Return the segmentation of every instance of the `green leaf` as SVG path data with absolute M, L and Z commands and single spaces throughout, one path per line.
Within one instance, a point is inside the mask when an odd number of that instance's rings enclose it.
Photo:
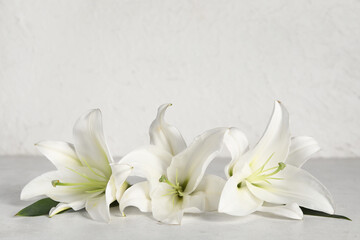
M 53 200 L 49 198 L 45 198 L 40 200 L 26 207 L 18 212 L 15 216 L 33 216 L 48 215 L 51 208 L 55 207 L 58 203 L 58 202 Z
M 324 217 L 335 218 L 347 220 L 352 221 L 351 219 L 345 216 L 333 214 L 329 214 L 324 212 L 314 210 L 303 207 L 300 207 L 303 212 L 304 215 L 308 215 Z

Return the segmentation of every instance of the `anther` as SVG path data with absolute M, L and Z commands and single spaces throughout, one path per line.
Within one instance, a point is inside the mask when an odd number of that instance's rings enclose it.
M 167 177 L 164 175 L 162 175 L 159 180 L 159 182 L 166 182 L 167 181 Z
M 278 165 L 279 165 L 279 169 L 280 171 L 284 169 L 286 166 L 286 164 L 282 162 L 279 162 Z
M 53 187 L 55 187 L 61 182 L 58 180 L 52 180 L 51 183 Z

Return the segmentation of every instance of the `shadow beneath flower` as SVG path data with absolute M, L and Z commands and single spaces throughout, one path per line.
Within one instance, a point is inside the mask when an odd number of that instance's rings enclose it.
M 257 213 L 253 213 L 253 214 L 263 218 L 272 219 L 270 220 L 278 219 L 276 220 L 296 221 L 300 221 L 302 220 L 293 219 L 282 216 L 276 215 L 271 213 L 259 212 L 255 212 Z
M 135 218 L 141 216 L 141 217 L 145 217 L 149 219 L 154 220 L 153 216 L 152 218 L 152 213 L 145 213 L 141 212 L 138 208 L 129 206 L 124 210 L 126 217 L 122 216 L 121 211 L 120 213 L 119 207 L 112 207 L 110 208 L 110 212 L 112 217 L 125 218 L 123 219 L 131 218 Z
M 201 219 L 202 221 L 211 222 L 231 223 L 241 224 L 248 223 L 255 221 L 257 217 L 252 215 L 242 217 L 238 217 L 220 213 L 216 212 L 208 212 L 206 213 L 195 214 L 187 213 L 185 215 L 184 222 L 186 222 L 190 219 L 186 217 L 190 215 L 192 219 Z
M 1 184 L 0 187 L 2 193 L 1 194 L 1 201 L 3 205 L 6 205 L 19 207 L 24 206 L 24 207 L 37 200 L 39 199 L 37 199 L 30 201 L 24 201 L 20 200 L 20 196 L 21 190 L 23 186 L 19 184 L 17 184 L 11 185 L 11 183 L 7 183 L 5 184 Z
M 21 191 L 27 183 L 36 177 L 42 174 L 47 170 L 49 171 L 54 169 L 51 163 L 45 157 L 33 156 L 0 156 L 1 173 L 1 180 L 0 186 L 1 194 L 0 196 L 2 205 L 12 206 L 21 208 L 25 207 L 34 202 L 40 199 L 44 198 L 44 196 L 25 201 L 20 200 Z

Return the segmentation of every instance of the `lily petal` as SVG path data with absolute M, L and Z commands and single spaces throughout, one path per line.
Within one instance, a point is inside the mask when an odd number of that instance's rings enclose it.
M 111 169 L 109 165 L 113 160 L 106 143 L 103 131 L 101 112 L 98 108 L 89 112 L 83 115 L 79 118 L 75 124 L 73 131 L 74 139 L 75 143 L 74 143 L 76 151 L 83 165 L 86 166 L 94 167 L 100 170 L 110 178 L 111 173 Z
M 182 198 L 180 198 L 174 195 L 168 194 L 173 190 L 168 184 L 164 183 L 159 183 L 156 188 L 151 194 L 152 204 L 152 212 L 155 219 L 164 223 L 171 224 L 180 224 L 183 216 L 183 210 L 182 208 L 183 202 Z
M 244 158 L 248 161 L 252 161 L 250 165 L 254 171 L 259 168 L 270 158 L 269 162 L 267 164 L 268 168 L 272 167 L 277 166 L 279 162 L 284 162 L 288 154 L 290 143 L 289 120 L 288 112 L 283 105 L 279 102 L 275 100 L 274 108 L 271 119 L 264 134 L 258 143 L 253 150 L 244 155 Z M 238 170 L 237 163 L 234 167 L 234 171 Z M 241 164 L 242 165 L 241 161 L 237 161 Z
M 108 206 L 117 199 L 118 190 L 120 190 L 119 193 L 120 191 L 119 195 L 122 195 L 125 190 L 121 188 L 119 189 L 117 189 L 114 176 L 111 176 L 110 180 L 109 180 L 105 190 L 105 194 L 106 202 L 107 206 Z
M 199 184 L 203 176 L 206 169 L 213 159 L 221 152 L 223 145 L 223 141 L 225 134 L 230 130 L 227 128 L 217 128 L 208 131 L 204 133 L 197 137 L 194 141 L 187 149 L 175 156 L 174 156 L 168 169 L 167 170 L 167 175 L 170 181 L 175 183 L 177 179 L 181 186 L 185 186 L 184 193 L 188 194 L 195 190 Z
M 167 168 L 170 164 L 172 157 L 172 155 L 158 146 L 149 145 L 144 147 L 137 149 L 129 153 L 122 158 L 119 162 L 119 164 L 127 164 L 133 167 L 131 175 L 134 176 L 143 177 L 147 179 L 150 183 L 150 188 L 154 185 L 158 184 L 160 177 L 165 173 Z
M 293 219 L 297 219 L 299 220 L 303 218 L 303 213 L 298 204 L 294 203 L 290 203 L 285 205 L 269 206 L 264 206 L 260 207 L 257 211 L 269 213 L 280 216 Z
M 157 117 L 152 123 L 149 130 L 150 138 L 150 143 L 160 147 L 167 151 L 172 155 L 176 155 L 177 154 L 186 148 L 186 144 L 183 138 L 178 129 L 171 125 L 167 124 L 164 118 L 165 114 L 167 108 L 173 104 L 162 104 L 158 109 Z
M 291 139 L 291 142 L 289 154 L 287 158 L 286 163 L 300 168 L 312 155 L 320 150 L 320 146 L 318 144 L 313 138 L 305 136 L 301 136 L 299 137 L 295 137 Z
M 112 202 L 116 200 L 116 196 L 117 190 L 115 186 L 115 180 L 113 176 L 112 176 L 109 181 L 106 188 L 105 193 L 98 196 L 87 199 L 85 206 L 87 212 L 88 212 L 92 219 L 99 221 L 109 222 L 110 220 L 110 211 L 109 206 Z
M 82 166 L 81 162 L 78 157 L 75 151 L 74 145 L 66 142 L 54 141 L 45 141 L 35 144 L 35 145 L 40 152 L 44 155 L 54 164 L 57 169 L 64 167 Z
M 152 207 L 151 206 L 151 201 L 149 193 L 150 189 L 148 181 L 144 181 L 135 184 L 126 190 L 123 195 L 121 199 L 119 207 L 122 214 L 125 215 L 124 213 L 124 209 L 129 206 L 133 206 L 138 208 L 141 212 L 151 212 Z
M 248 141 L 244 133 L 239 130 L 240 129 L 234 128 L 230 128 L 229 132 L 225 135 L 224 142 L 230 152 L 231 156 L 231 161 L 225 168 L 225 173 L 227 177 L 228 178 L 233 175 L 233 168 L 235 164 L 240 158 L 243 154 L 244 152 L 248 150 Z
M 185 195 L 183 198 L 183 206 L 184 212 L 189 213 L 200 213 L 205 211 L 206 205 L 206 195 L 204 192 L 200 191 L 196 191 L 189 195 Z
M 85 207 L 91 218 L 97 221 L 109 222 L 110 220 L 110 213 L 109 206 L 107 202 L 105 194 L 104 194 L 99 195 L 99 196 L 87 199 Z
M 115 193 L 115 197 L 114 201 L 116 198 L 119 203 L 121 199 L 123 194 L 126 189 L 127 185 L 125 182 L 129 175 L 130 175 L 133 168 L 130 166 L 126 164 L 111 164 L 111 166 L 113 174 L 109 182 L 113 179 L 116 195 Z
M 204 193 L 204 208 L 199 210 L 204 211 L 216 211 L 218 208 L 221 194 L 225 184 L 225 180 L 223 178 L 213 175 L 205 175 L 199 185 L 196 189 L 191 195 L 200 192 Z
M 248 184 L 248 188 L 254 195 L 263 200 L 270 203 L 281 204 L 296 203 L 301 206 L 312 209 L 325 212 L 330 214 L 334 214 L 334 209 L 331 195 L 324 185 L 323 185 L 309 173 L 302 169 L 294 167 L 290 165 L 286 165 L 286 167 L 276 175 L 276 177 L 284 180 L 269 180 L 270 184 L 266 183 L 257 183 L 256 186 L 252 184 Z
M 85 207 L 85 202 L 87 201 L 75 201 L 77 202 L 67 203 L 59 203 L 57 206 L 52 208 L 49 213 L 49 217 L 52 217 L 59 213 L 63 211 L 71 208 L 75 211 L 79 210 Z
M 58 179 L 61 174 L 59 171 L 52 171 L 43 174 L 35 178 L 28 183 L 22 190 L 20 198 L 22 200 L 26 200 L 31 199 L 38 196 L 45 195 L 53 190 L 54 187 L 52 186 L 51 181 L 55 179 Z
M 256 211 L 260 208 L 263 203 L 263 201 L 258 198 L 251 193 L 248 189 L 245 183 L 239 189 L 238 185 L 243 179 L 239 178 L 236 174 L 228 179 L 225 185 L 220 198 L 219 207 L 218 211 L 224 213 L 231 215 L 238 216 L 245 216 L 252 213 Z

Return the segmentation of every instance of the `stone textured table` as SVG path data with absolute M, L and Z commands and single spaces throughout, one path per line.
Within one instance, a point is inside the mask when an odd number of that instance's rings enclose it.
M 25 239 L 29 240 L 36 239 L 122 239 L 166 239 L 170 240 L 181 239 L 275 239 L 279 240 L 284 239 L 360 239 L 360 159 L 312 159 L 304 167 L 326 185 L 332 194 L 336 205 L 336 213 L 350 217 L 354 221 L 307 216 L 302 220 L 290 220 L 262 214 L 255 214 L 245 217 L 234 217 L 217 213 L 213 213 L 185 215 L 181 226 L 171 226 L 162 224 L 153 220 L 151 214 L 144 214 L 133 208 L 126 208 L 127 217 L 119 217 L 118 208 L 111 209 L 113 217 L 109 224 L 96 222 L 90 219 L 85 211 L 64 213 L 50 219 L 46 216 L 34 217 L 13 217 L 19 210 L 31 203 L 20 200 L 20 191 L 26 183 L 43 172 L 53 169 L 52 165 L 44 157 L 28 157 L 24 156 L 14 157 L 1 156 L 0 161 L 0 188 L 1 192 L 0 201 L 0 239 Z M 223 175 L 223 167 L 226 162 L 222 159 L 218 159 L 210 165 L 209 172 Z

